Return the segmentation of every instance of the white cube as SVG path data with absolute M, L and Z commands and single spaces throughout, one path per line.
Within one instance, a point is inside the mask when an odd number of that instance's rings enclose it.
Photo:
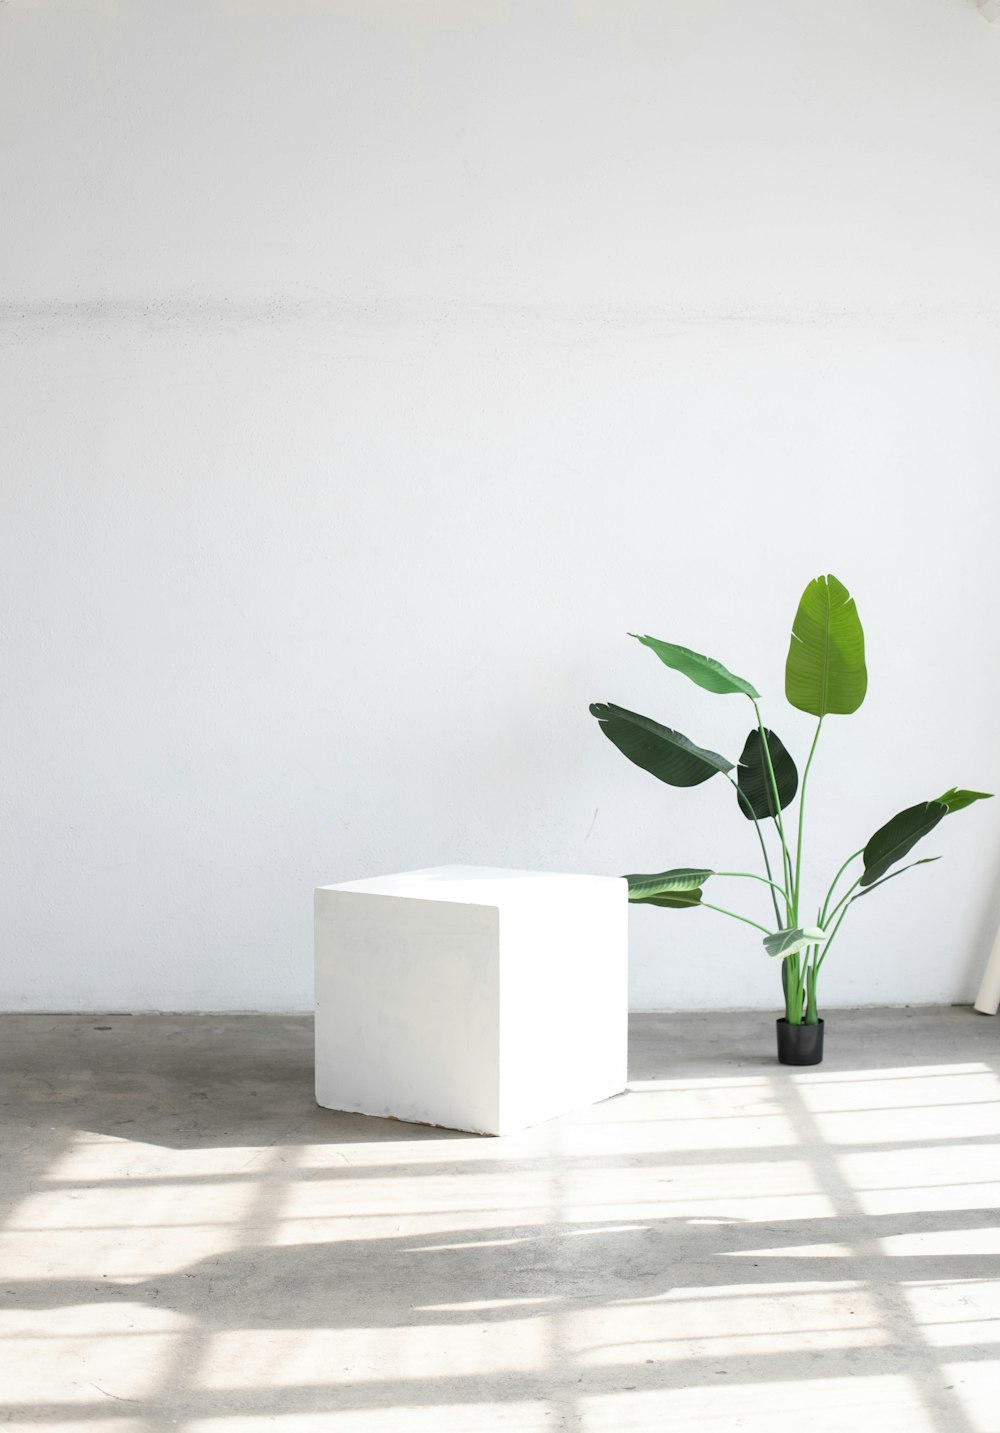
M 621 1092 L 627 1079 L 627 887 L 625 879 L 471 867 L 448 866 L 318 888 L 315 897 L 316 1023 L 316 1099 L 320 1106 L 488 1134 L 505 1134 Z

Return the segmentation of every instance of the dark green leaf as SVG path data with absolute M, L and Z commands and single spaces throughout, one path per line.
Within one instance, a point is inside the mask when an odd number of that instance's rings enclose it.
M 777 815 L 763 747 L 758 728 L 750 731 L 739 761 L 737 778 L 739 807 L 747 819 L 763 820 Z M 771 730 L 765 729 L 777 790 L 779 804 L 777 809 L 784 810 L 796 796 L 798 783 L 798 773 L 793 760 L 779 739 Z
M 669 667 L 682 673 L 703 689 L 719 694 L 743 694 L 753 699 L 759 698 L 759 694 L 750 683 L 732 673 L 716 660 L 675 644 L 664 642 L 656 638 L 629 633 L 651 650 Z
M 928 801 L 908 808 L 894 817 L 875 833 L 863 850 L 864 870 L 859 883 L 865 887 L 873 885 L 895 864 L 905 856 L 920 839 L 931 831 L 948 813 L 948 806 L 942 801 Z
M 812 945 L 824 942 L 827 938 L 825 931 L 819 927 L 782 929 L 765 937 L 763 941 L 764 947 L 769 956 L 783 958 L 795 954 Z
M 992 793 L 987 793 L 951 788 L 948 792 L 936 799 L 947 806 L 949 813 L 963 809 L 974 802 L 981 799 L 992 799 Z
M 939 856 L 919 859 L 900 869 L 875 881 L 865 889 L 859 892 L 852 900 L 858 900 L 883 884 L 908 871 L 919 865 L 931 863 L 941 859 Z
M 949 813 L 964 809 L 979 799 L 991 799 L 991 794 L 959 789 L 953 787 L 936 800 L 921 803 L 900 813 L 875 833 L 864 849 L 864 870 L 860 882 L 862 886 L 871 887 L 925 835 L 931 830 Z
M 862 704 L 867 688 L 863 631 L 854 602 L 844 586 L 832 575 L 816 578 L 808 585 L 801 599 L 794 622 L 786 665 L 786 696 L 792 706 L 816 716 L 852 713 Z
M 689 892 L 701 887 L 714 872 L 707 869 L 685 868 L 677 868 L 657 874 L 631 874 L 626 876 L 630 901 L 639 901 L 678 892 Z
M 645 904 L 659 907 L 677 909 L 691 908 L 700 904 L 702 899 L 702 893 L 700 889 L 684 890 L 657 896 L 645 897 L 631 903 L 636 904 Z
M 598 720 L 604 733 L 630 761 L 668 784 L 679 787 L 689 787 L 702 783 L 718 773 L 731 771 L 733 764 L 717 753 L 697 747 L 684 736 L 648 718 L 611 704 L 595 703 L 590 706 L 590 711 Z

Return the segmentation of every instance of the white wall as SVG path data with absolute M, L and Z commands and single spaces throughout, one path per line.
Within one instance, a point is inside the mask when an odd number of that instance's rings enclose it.
M 0 1005 L 6 1008 L 307 1008 L 311 999 L 311 889 L 316 884 L 449 861 L 602 872 L 753 863 L 753 837 L 721 782 L 678 793 L 629 766 L 602 737 L 586 706 L 605 699 L 648 712 L 735 758 L 750 709 L 689 687 L 623 635 L 643 630 L 711 653 L 758 683 L 777 729 L 802 757 L 812 723 L 784 707 L 781 681 L 790 619 L 806 580 L 832 570 L 854 591 L 869 635 L 870 697 L 854 719 L 831 719 L 812 786 L 816 881 L 895 811 L 955 783 L 1000 790 L 996 489 L 1000 468 L 999 35 L 966 0 L 725 0 L 422 0 L 241 3 L 9 0 L 0 7 L 0 284 L 0 512 Z M 826 1004 L 969 1000 L 1000 913 L 1000 801 L 954 816 L 926 844 L 947 858 L 872 895 L 823 973 Z M 778 976 L 751 931 L 708 913 L 635 912 L 632 992 L 637 1008 L 777 1006 Z

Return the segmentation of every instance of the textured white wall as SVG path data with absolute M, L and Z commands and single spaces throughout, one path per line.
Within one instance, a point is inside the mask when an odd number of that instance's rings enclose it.
M 311 889 L 316 884 L 449 861 L 612 873 L 753 862 L 754 842 L 722 783 L 677 793 L 628 765 L 601 736 L 586 705 L 608 699 L 652 714 L 735 758 L 750 710 L 691 688 L 623 635 L 644 630 L 710 652 L 759 684 L 772 722 L 802 758 L 811 728 L 780 696 L 787 632 L 802 586 L 832 570 L 855 592 L 869 636 L 870 697 L 855 718 L 831 720 L 812 786 L 817 880 L 895 811 L 955 783 L 999 789 L 996 567 L 1000 412 L 999 35 L 966 0 L 761 0 L 745 6 L 713 0 L 455 0 L 229 4 L 9 0 L 0 7 L 0 394 L 0 1005 L 6 1008 L 307 1008 L 311 999 Z M 926 844 L 947 859 L 894 883 L 862 905 L 823 976 L 826 1004 L 970 999 L 1000 907 L 1000 801 L 954 816 Z M 708 913 L 635 912 L 632 997 L 637 1007 L 777 1006 L 778 978 L 751 931 Z

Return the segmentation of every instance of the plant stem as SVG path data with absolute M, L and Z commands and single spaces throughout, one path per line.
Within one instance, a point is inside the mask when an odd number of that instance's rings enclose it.
M 784 878 L 789 895 L 786 904 L 786 920 L 785 924 L 789 927 L 794 927 L 797 923 L 797 895 L 794 888 L 794 876 L 790 854 L 781 836 L 782 842 Z
M 820 969 L 828 951 L 847 913 L 851 903 L 849 900 L 835 924 L 833 929 L 827 938 L 823 946 L 822 951 L 817 960 L 817 972 Z
M 789 1024 L 800 1024 L 802 1020 L 802 972 L 799 954 L 794 954 L 785 958 L 782 964 L 783 985 L 785 990 L 786 1018 Z
M 824 718 L 820 716 L 805 768 L 799 795 L 799 817 L 794 881 L 792 885 L 796 919 L 800 892 L 802 852 L 803 844 L 806 787 L 811 766 L 816 749 Z
M 825 920 L 834 916 L 841 910 L 841 907 L 848 903 L 857 887 L 860 884 L 861 878 L 860 876 L 852 885 L 833 909 L 828 912 L 824 909 L 821 919 L 817 922 L 820 926 L 825 928 Z
M 736 913 L 703 901 L 699 903 L 701 908 L 710 909 L 752 926 L 766 935 L 773 934 L 767 927 Z
M 791 862 L 783 827 L 781 808 L 772 761 L 759 706 L 757 700 L 751 699 L 755 712 L 759 734 L 766 764 L 774 809 L 774 816 L 781 842 L 786 885 L 791 893 L 791 901 L 786 894 L 786 913 L 789 926 L 794 925 L 796 916 L 795 905 L 796 893 L 791 880 Z
M 817 967 L 815 961 L 817 947 L 813 946 L 807 951 L 806 960 L 806 1010 L 804 1024 L 813 1025 L 818 1022 L 816 991 L 816 985 Z
M 827 915 L 828 906 L 838 882 L 849 864 L 858 856 L 863 854 L 864 848 L 861 848 L 846 859 L 838 871 L 829 888 L 820 914 L 817 920 L 818 925 L 823 926 Z
M 736 792 L 738 800 L 753 821 L 760 844 L 769 883 L 773 884 L 773 874 L 766 845 L 759 821 L 749 800 L 740 789 L 737 783 L 726 772 L 726 777 Z M 782 923 L 776 897 L 772 888 L 771 897 L 775 915 L 776 924 L 780 927 Z
M 767 885 L 787 897 L 787 893 L 783 887 L 772 880 L 760 876 L 754 873 L 744 872 L 738 872 L 716 871 L 713 875 L 723 877 L 751 879 Z
M 777 887 L 773 881 L 773 874 L 765 841 L 759 822 L 755 819 L 755 825 L 762 852 L 768 879 L 768 883 L 771 887 L 771 897 L 777 926 L 781 927 L 781 916 L 775 891 L 780 890 L 784 893 L 787 907 L 787 895 L 781 887 Z
M 853 860 L 863 853 L 864 847 L 848 857 L 837 872 L 826 894 L 823 905 L 817 913 L 816 924 L 825 930 L 828 919 L 835 917 L 848 904 L 861 879 L 856 880 L 834 907 L 830 910 L 830 904 L 840 878 Z M 831 936 L 822 947 L 818 945 L 811 948 L 807 955 L 807 963 L 811 959 L 807 971 L 807 1002 L 806 1023 L 814 1023 L 818 1020 L 816 988 L 816 982 Z M 839 928 L 839 919 L 834 929 Z M 801 831 L 801 813 L 800 809 L 800 835 Z

